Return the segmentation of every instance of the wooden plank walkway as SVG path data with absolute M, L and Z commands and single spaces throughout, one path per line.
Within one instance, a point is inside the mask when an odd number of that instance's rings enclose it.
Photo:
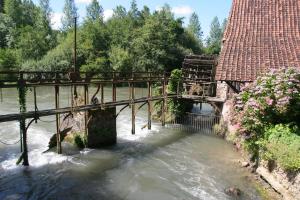
M 182 98 L 185 99 L 189 99 L 194 101 L 207 102 L 223 103 L 227 100 L 225 99 L 224 99 L 217 97 L 209 97 L 205 96 L 189 95 L 182 95 L 181 99 Z

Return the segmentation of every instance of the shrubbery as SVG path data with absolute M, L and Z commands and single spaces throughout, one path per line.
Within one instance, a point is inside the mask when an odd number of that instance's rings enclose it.
M 290 68 L 288 69 L 272 70 L 264 76 L 260 77 L 253 83 L 244 88 L 240 94 L 234 97 L 234 112 L 232 121 L 237 126 L 240 133 L 244 140 L 245 147 L 257 157 L 261 151 L 264 155 L 268 154 L 284 168 L 294 170 L 300 169 L 299 161 L 298 161 L 292 157 L 300 157 L 299 151 L 300 145 L 297 147 L 293 147 L 294 142 L 291 142 L 291 138 L 299 141 L 299 133 L 298 128 L 289 128 L 292 127 L 299 127 L 300 123 L 300 72 L 296 69 Z M 289 148 L 281 149 L 276 148 L 279 146 L 286 147 L 288 144 Z M 289 155 L 291 160 L 288 161 L 283 157 Z
M 186 100 L 179 98 L 171 98 L 167 100 L 167 115 L 166 120 L 169 121 L 177 117 L 182 117 L 185 113 L 190 111 L 193 107 L 193 102 L 190 100 Z M 178 69 L 174 69 L 171 73 L 168 84 L 167 91 L 168 94 L 176 94 L 178 93 L 179 95 L 183 93 L 182 72 L 182 71 Z M 158 119 L 161 115 L 162 101 L 158 101 L 154 105 L 157 117 Z M 162 95 L 162 87 L 159 85 L 155 85 L 154 88 L 154 96 L 158 96 Z
M 267 160 L 273 161 L 277 161 L 280 166 L 287 170 L 300 170 L 300 129 L 296 126 L 292 127 L 288 125 L 280 124 L 268 129 L 265 133 L 265 138 L 259 143 L 261 147 L 261 152 L 263 153 L 263 157 Z

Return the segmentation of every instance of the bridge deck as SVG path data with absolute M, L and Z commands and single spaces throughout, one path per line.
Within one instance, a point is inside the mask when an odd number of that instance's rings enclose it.
M 223 103 L 226 101 L 225 99 L 217 97 L 209 97 L 205 96 L 189 95 L 182 95 L 182 98 L 185 99 L 189 99 L 195 101 L 204 102 L 208 102 Z

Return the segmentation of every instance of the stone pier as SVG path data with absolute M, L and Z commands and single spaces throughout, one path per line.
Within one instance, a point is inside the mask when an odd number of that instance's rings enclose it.
M 92 110 L 88 112 L 88 120 L 89 118 L 88 124 L 87 145 L 87 147 L 92 148 L 99 148 L 116 144 L 117 140 L 116 119 L 116 108 L 108 108 L 104 110 L 101 109 L 97 110 Z

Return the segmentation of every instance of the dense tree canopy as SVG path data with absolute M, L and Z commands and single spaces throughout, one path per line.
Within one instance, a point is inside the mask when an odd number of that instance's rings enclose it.
M 104 22 L 104 11 L 98 0 L 92 0 L 86 9 L 86 16 L 77 28 L 77 63 L 81 71 L 119 71 L 123 72 L 153 70 L 151 71 L 164 70 L 170 71 L 176 68 L 180 68 L 185 55 L 194 53 L 199 54 L 205 53 L 203 37 L 199 18 L 195 12 L 191 17 L 189 24 L 185 27 L 181 18 L 175 18 L 169 5 L 165 5 L 158 11 L 151 12 L 146 5 L 139 11 L 137 1 L 133 0 L 128 10 L 121 6 L 117 6 L 113 11 L 113 16 Z M 77 9 L 74 0 L 65 0 L 61 30 L 54 30 L 51 25 L 52 10 L 50 6 L 50 0 L 40 0 L 36 6 L 31 0 L 0 0 L 0 36 L 0 70 L 7 70 L 12 69 L 53 71 L 58 70 L 67 70 L 73 67 L 74 25 L 74 19 L 77 15 Z M 220 47 L 222 34 L 224 28 L 216 18 L 212 24 L 210 35 L 207 44 L 207 53 L 217 53 Z

